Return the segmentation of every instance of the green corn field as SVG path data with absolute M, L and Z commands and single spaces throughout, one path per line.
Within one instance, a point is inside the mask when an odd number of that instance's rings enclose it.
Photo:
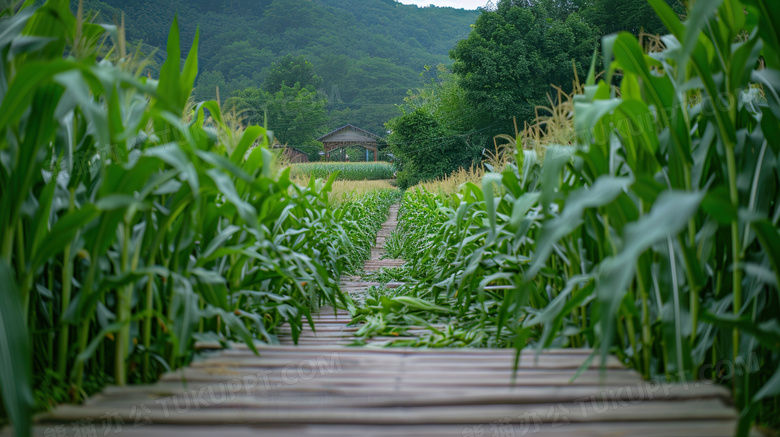
M 337 173 L 337 179 L 351 181 L 376 180 L 386 180 L 393 179 L 396 170 L 393 164 L 385 162 L 360 162 L 356 163 L 342 162 L 323 162 L 319 163 L 292 164 L 291 168 L 291 176 L 294 178 L 320 178 L 327 179 L 332 175 Z
M 397 166 L 386 162 L 292 164 L 280 170 L 269 147 L 274 139 L 266 127 L 235 125 L 216 101 L 191 102 L 198 71 L 198 35 L 188 53 L 182 53 L 178 20 L 173 20 L 159 77 L 152 80 L 144 54 L 128 51 L 123 27 L 93 24 L 65 0 L 49 0 L 41 5 L 30 1 L 2 11 L 0 27 L 0 425 L 10 424 L 16 436 L 29 437 L 34 414 L 64 403 L 81 403 L 107 385 L 147 384 L 200 358 L 196 342 L 243 343 L 256 354 L 258 343 L 278 345 L 281 325 L 289 326 L 294 342 L 323 306 L 350 311 L 357 345 L 373 337 L 383 337 L 387 347 L 446 348 L 509 348 L 517 368 L 521 350 L 584 349 L 591 360 L 612 356 L 650 381 L 717 383 L 729 388 L 738 413 L 738 435 L 748 435 L 754 425 L 780 429 L 780 37 L 780 3 L 772 0 L 698 0 L 683 22 L 665 0 L 647 0 L 669 32 L 659 50 L 649 54 L 634 34 L 622 32 L 603 37 L 580 93 L 573 93 L 570 118 L 572 143 L 523 149 L 521 134 L 509 139 L 514 148 L 502 164 L 468 172 L 474 179 L 447 193 L 418 186 L 402 192 L 386 188 L 334 193 L 335 182 L 393 180 Z M 362 276 L 382 284 L 355 298 L 340 289 L 341 276 L 361 276 L 392 205 L 401 202 L 398 225 L 382 248 L 405 265 Z M 395 338 L 411 328 L 425 334 Z
M 591 347 L 602 357 L 612 353 L 650 379 L 719 382 L 732 388 L 735 402 L 742 412 L 740 434 L 746 434 L 755 420 L 776 428 L 780 390 L 780 231 L 780 173 L 777 161 L 780 154 L 780 38 L 780 8 L 777 3 L 758 1 L 697 1 L 688 21 L 682 24 L 663 0 L 649 2 L 673 34 L 663 38 L 666 50 L 647 56 L 633 35 L 623 32 L 603 39 L 605 77 L 597 82 L 595 61 L 583 92 L 574 99 L 574 127 L 579 146 L 549 146 L 542 157 L 531 151 L 520 151 L 504 173 L 488 173 L 480 186 L 467 181 L 456 195 L 435 194 L 418 187 L 405 192 L 397 231 L 387 243 L 391 256 L 408 260 L 404 267 L 380 272 L 375 279 L 407 283 L 398 289 L 378 289 L 359 311 L 363 336 L 388 335 L 410 326 L 431 325 L 430 334 L 414 340 L 399 339 L 394 346 L 451 347 L 533 347 L 539 351 L 552 347 Z M 745 7 L 761 18 L 756 22 L 746 22 Z M 399 305 L 399 297 L 417 300 L 414 305 Z
M 156 82 L 143 75 L 143 59 L 125 51 L 123 29 L 91 24 L 71 14 L 68 1 L 51 0 L 38 9 L 27 7 L 0 22 L 0 49 L 4 53 L 0 83 L 1 232 L 0 249 L 0 379 L 5 410 L 20 437 L 28 434 L 32 410 L 82 400 L 108 382 L 121 385 L 154 381 L 161 374 L 191 361 L 196 340 L 239 340 L 254 348 L 254 341 L 277 342 L 275 328 L 284 323 L 291 325 L 294 338 L 314 310 L 324 303 L 335 305 L 345 299 L 338 286 L 340 274 L 357 272 L 369 256 L 377 224 L 382 222 L 398 194 L 396 190 L 374 191 L 336 206 L 328 200 L 333 178 L 299 186 L 291 182 L 289 171 L 275 175 L 266 129 L 254 126 L 236 131 L 224 123 L 217 101 L 187 105 L 198 67 L 197 37 L 182 69 L 178 24 L 171 27 L 167 50 L 169 58 Z

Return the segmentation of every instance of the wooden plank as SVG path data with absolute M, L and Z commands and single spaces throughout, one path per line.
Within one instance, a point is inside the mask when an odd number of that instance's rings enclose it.
M 398 336 L 388 337 L 356 337 L 357 328 L 351 331 L 344 331 L 339 329 L 319 330 L 315 331 L 305 330 L 299 333 L 298 339 L 333 339 L 366 340 L 374 338 L 409 338 L 416 339 L 421 335 L 434 333 L 432 330 L 401 330 Z M 292 341 L 292 331 L 281 331 L 276 334 L 281 341 L 284 340 Z
M 736 429 L 736 422 L 731 420 L 700 421 L 669 423 L 647 422 L 599 424 L 519 424 L 509 427 L 500 423 L 490 423 L 467 425 L 456 425 L 410 426 L 406 425 L 384 426 L 312 425 L 294 425 L 257 428 L 251 426 L 241 425 L 228 427 L 222 426 L 207 426 L 123 425 L 120 436 L 127 437 L 168 436 L 173 437 L 253 437 L 394 437 L 427 436 L 433 437 L 476 436 L 490 437 L 499 435 L 517 437 L 534 434 L 546 437 L 646 437 L 672 436 L 687 437 L 732 437 Z M 48 437 L 53 434 L 53 427 L 36 426 L 33 430 L 33 437 Z M 71 429 L 65 428 L 69 433 L 67 437 L 75 436 Z M 100 436 L 102 425 L 98 424 L 97 431 Z M 10 436 L 4 432 L 3 437 Z
M 288 356 L 293 357 L 311 355 L 317 355 L 338 353 L 340 357 L 360 356 L 371 357 L 375 360 L 385 360 L 387 356 L 400 357 L 406 357 L 407 362 L 422 362 L 431 364 L 446 362 L 482 362 L 488 358 L 494 363 L 514 363 L 515 351 L 510 349 L 427 349 L 389 348 L 375 349 L 322 345 L 318 346 L 258 345 L 258 349 L 261 357 L 280 356 Z M 547 350 L 537 358 L 535 351 L 522 351 L 519 363 L 520 367 L 577 368 L 591 355 L 592 351 L 585 349 Z M 256 357 L 245 345 L 233 344 L 234 348 L 221 352 L 225 356 L 233 356 Z M 613 357 L 608 357 L 606 368 L 620 369 L 625 368 L 621 362 Z M 591 368 L 601 367 L 599 358 L 595 358 L 591 364 Z
M 208 372 L 215 374 L 251 374 L 261 372 L 269 373 L 295 370 L 303 373 L 312 372 L 323 373 L 327 372 L 353 376 L 355 378 L 393 377 L 408 380 L 419 378 L 427 378 L 431 381 L 456 377 L 474 380 L 481 378 L 489 378 L 504 382 L 507 387 L 512 385 L 512 373 L 517 378 L 536 378 L 545 379 L 555 378 L 556 384 L 571 385 L 581 384 L 586 380 L 599 384 L 605 383 L 610 379 L 604 374 L 612 374 L 619 380 L 642 381 L 641 375 L 631 369 L 617 370 L 604 373 L 596 369 L 583 371 L 576 379 L 574 372 L 567 370 L 528 368 L 522 368 L 513 373 L 510 365 L 504 368 L 494 367 L 471 368 L 454 366 L 443 368 L 409 367 L 385 365 L 379 366 L 346 362 L 341 360 L 309 359 L 310 360 L 264 363 L 250 366 L 233 364 L 225 365 L 216 365 L 206 364 L 189 366 L 193 371 Z M 182 375 L 181 371 L 170 372 L 170 375 Z M 521 385 L 521 379 L 517 379 L 513 385 Z M 539 385 L 538 382 L 530 385 Z
M 330 361 L 336 360 L 342 366 L 368 366 L 381 369 L 403 367 L 410 369 L 423 367 L 434 372 L 452 369 L 471 370 L 510 371 L 514 366 L 514 358 L 497 358 L 489 362 L 477 357 L 462 356 L 455 362 L 452 355 L 412 356 L 380 355 L 355 354 L 349 349 L 342 352 L 324 352 L 320 354 L 272 354 L 261 352 L 260 357 L 248 354 L 234 355 L 223 354 L 193 363 L 192 367 L 231 366 L 248 368 L 270 366 L 282 366 L 307 360 Z M 537 360 L 532 357 L 522 357 L 519 363 L 518 370 L 571 370 L 571 375 L 582 365 L 587 357 L 556 355 L 543 355 Z M 616 372 L 627 370 L 617 360 L 611 361 Z M 599 362 L 595 360 L 590 364 L 589 369 L 600 369 Z
M 396 425 L 489 423 L 505 420 L 509 423 L 524 423 L 531 419 L 550 424 L 554 419 L 577 423 L 702 420 L 734 420 L 737 416 L 734 410 L 726 407 L 719 400 L 705 400 L 666 402 L 644 402 L 623 405 L 613 408 L 608 401 L 601 405 L 588 403 L 563 403 L 555 405 L 479 405 L 434 407 L 416 406 L 412 408 L 401 407 L 385 408 L 328 408 L 324 406 L 313 406 L 304 409 L 280 408 L 271 410 L 262 408 L 252 409 L 250 414 L 245 408 L 195 408 L 192 402 L 189 407 L 180 405 L 178 410 L 172 400 L 144 404 L 149 413 L 144 414 L 155 424 L 229 424 L 234 423 L 257 424 L 307 423 L 316 424 L 353 424 Z M 140 408 L 136 405 L 103 407 L 95 406 L 78 407 L 69 405 L 39 416 L 41 422 L 72 422 L 87 417 L 104 417 L 109 413 L 114 414 L 131 423 Z
M 252 403 L 259 407 L 305 407 L 310 405 L 313 398 L 320 404 L 325 397 L 329 407 L 394 407 L 503 404 L 508 405 L 590 401 L 607 402 L 674 401 L 678 400 L 709 399 L 730 400 L 729 392 L 721 387 L 708 385 L 693 389 L 686 389 L 681 386 L 663 386 L 644 384 L 604 387 L 591 386 L 573 387 L 524 387 L 491 389 L 432 391 L 415 388 L 401 392 L 395 391 L 378 392 L 375 388 L 368 390 L 339 389 L 313 390 L 309 387 L 298 387 L 297 383 L 281 388 L 253 387 L 249 389 L 239 386 L 232 388 L 215 388 L 229 394 L 229 402 Z M 163 386 L 118 387 L 108 388 L 90 400 L 88 405 L 125 405 L 129 403 L 139 403 L 166 397 L 196 393 L 208 385 L 188 384 L 186 388 L 179 385 L 168 385 L 169 390 L 162 390 Z M 220 403 L 219 408 L 227 408 L 227 403 Z
M 382 389 L 395 388 L 404 385 L 411 385 L 433 389 L 441 387 L 477 388 L 492 387 L 511 387 L 511 381 L 509 375 L 471 374 L 443 374 L 439 376 L 429 375 L 362 374 L 354 372 L 342 371 L 331 373 L 320 372 L 315 368 L 298 369 L 293 367 L 283 372 L 270 372 L 262 375 L 263 380 L 276 387 L 283 387 L 291 381 L 309 386 L 360 385 L 370 386 Z M 595 374 L 582 375 L 572 382 L 570 374 L 519 374 L 515 379 L 515 386 L 541 386 L 546 387 L 555 386 L 566 387 L 583 385 L 588 386 L 606 385 L 604 386 L 638 384 L 642 381 L 635 374 L 607 372 L 606 376 Z M 164 381 L 199 382 L 216 383 L 232 381 L 239 381 L 246 376 L 259 374 L 257 370 L 253 372 L 245 369 L 226 368 L 222 369 L 202 369 L 188 368 L 181 371 L 164 374 L 160 380 Z M 305 378 L 312 377 L 308 382 Z
M 303 331 L 310 332 L 324 333 L 331 332 L 357 332 L 362 327 L 357 325 L 340 325 L 333 323 L 324 324 L 317 323 L 316 331 L 312 331 L 308 326 Z M 428 327 L 424 326 L 407 326 L 402 329 L 408 332 L 413 331 L 423 331 L 428 332 L 433 328 L 441 330 L 443 327 L 441 326 Z M 292 328 L 286 325 L 277 329 L 277 333 L 292 333 Z

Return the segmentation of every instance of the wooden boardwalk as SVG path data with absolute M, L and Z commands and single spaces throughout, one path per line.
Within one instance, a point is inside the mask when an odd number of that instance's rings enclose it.
M 350 347 L 356 327 L 350 327 L 349 313 L 324 309 L 316 318 L 317 332 L 304 331 L 298 346 L 292 345 L 288 332 L 281 337 L 281 346 L 261 346 L 259 358 L 240 344 L 226 350 L 214 350 L 209 357 L 182 370 L 164 375 L 158 383 L 149 386 L 109 387 L 82 406 L 63 406 L 40 417 L 34 435 L 59 437 L 126 436 L 211 436 L 228 437 L 261 436 L 440 436 L 515 437 L 531 435 L 556 436 L 732 436 L 738 415 L 729 405 L 730 395 L 725 388 L 707 384 L 664 384 L 647 382 L 613 358 L 606 363 L 607 372 L 600 372 L 598 363 L 594 363 L 576 379 L 571 379 L 590 354 L 589 350 L 550 350 L 535 359 L 534 353 L 523 353 L 512 384 L 514 351 L 501 349 L 466 349 L 438 350 Z M 372 259 L 366 263 L 367 270 L 400 264 L 399 260 L 380 260 L 384 239 L 394 227 L 398 208 L 394 206 L 390 219 L 380 234 Z M 360 293 L 373 283 L 346 277 L 342 285 L 349 293 Z

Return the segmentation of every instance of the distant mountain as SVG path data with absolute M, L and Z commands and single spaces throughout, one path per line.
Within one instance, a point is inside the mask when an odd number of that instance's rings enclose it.
M 124 11 L 128 38 L 164 50 L 168 32 L 174 16 L 178 15 L 184 46 L 192 41 L 199 25 L 201 70 L 196 97 L 214 99 L 216 86 L 220 86 L 222 101 L 233 92 L 252 86 L 260 86 L 271 63 L 287 54 L 304 55 L 323 79 L 322 92 L 328 96 L 331 125 L 353 123 L 370 130 L 381 130 L 385 121 L 398 114 L 394 105 L 400 103 L 407 90 L 421 86 L 420 74 L 426 65 L 449 64 L 448 51 L 461 39 L 466 38 L 479 12 L 449 8 L 420 7 L 402 4 L 391 0 L 86 0 L 87 9 L 100 11 L 101 21 L 118 22 Z

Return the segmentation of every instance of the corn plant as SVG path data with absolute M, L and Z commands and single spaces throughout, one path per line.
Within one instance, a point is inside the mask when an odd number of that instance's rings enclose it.
M 390 206 L 398 201 L 401 195 L 401 191 L 388 189 L 370 192 L 347 202 L 338 209 L 337 219 L 344 229 L 349 239 L 350 247 L 347 266 L 344 273 L 357 274 L 362 272 L 363 263 L 371 257 L 371 250 L 375 244 L 377 234 L 388 217 Z
M 744 435 L 755 420 L 776 427 L 780 386 L 780 287 L 780 210 L 778 206 L 780 141 L 780 4 L 767 0 L 719 0 L 695 2 L 685 23 L 661 0 L 648 0 L 671 33 L 663 37 L 664 51 L 647 55 L 633 35 L 623 32 L 603 39 L 604 79 L 597 82 L 593 64 L 582 94 L 574 97 L 574 125 L 577 142 L 575 147 L 549 146 L 539 163 L 529 161 L 527 152 L 518 154 L 516 164 L 500 174 L 488 173 L 480 186 L 467 182 L 458 194 L 450 197 L 416 189 L 405 194 L 398 234 L 388 246 L 410 263 L 397 274 L 414 283 L 397 292 L 452 309 L 454 317 L 426 316 L 427 321 L 456 321 L 482 311 L 484 327 L 496 327 L 476 345 L 507 344 L 521 349 L 529 344 L 540 350 L 549 347 L 591 347 L 600 355 L 611 353 L 649 378 L 676 380 L 709 379 L 728 384 L 742 413 L 738 432 Z M 371 315 L 383 312 L 378 306 L 364 308 Z
M 127 51 L 122 28 L 89 24 L 81 10 L 74 17 L 66 0 L 50 0 L 36 9 L 31 2 L 3 11 L 0 26 L 0 322 L 0 382 L 3 404 L 18 436 L 28 436 L 31 411 L 65 401 L 79 401 L 105 383 L 123 384 L 153 381 L 158 375 L 187 363 L 193 357 L 195 340 L 241 340 L 254 350 L 254 341 L 276 342 L 275 328 L 289 322 L 295 340 L 307 318 L 323 303 L 339 306 L 347 303 L 337 284 L 342 272 L 356 269 L 352 246 L 365 247 L 369 238 L 357 225 L 364 220 L 381 220 L 392 194 L 379 195 L 374 202 L 334 205 L 328 197 L 335 177 L 299 186 L 290 181 L 290 172 L 275 173 L 267 130 L 254 126 L 237 132 L 225 124 L 217 101 L 188 104 L 198 67 L 197 38 L 182 65 L 178 26 L 174 19 L 167 46 L 168 57 L 157 81 L 144 76 L 142 59 Z

